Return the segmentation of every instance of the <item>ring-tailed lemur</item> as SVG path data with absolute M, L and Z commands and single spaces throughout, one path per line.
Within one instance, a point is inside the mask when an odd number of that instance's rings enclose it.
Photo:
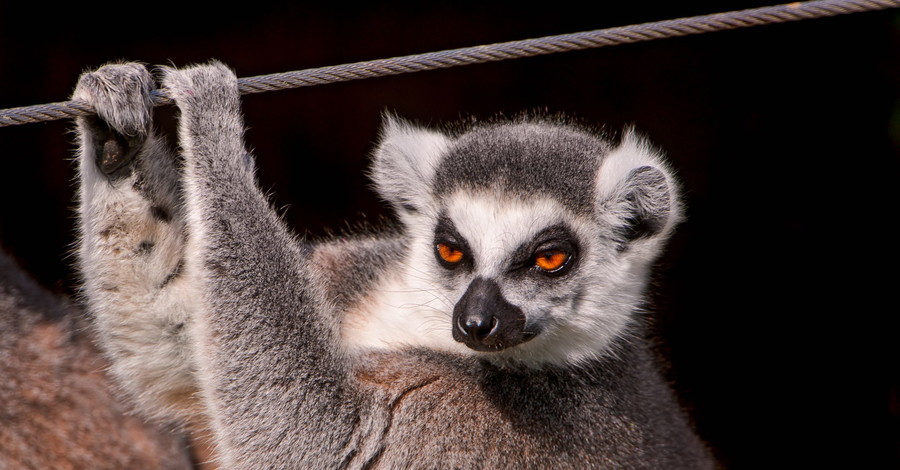
M 371 169 L 377 190 L 399 213 L 400 228 L 387 234 L 364 234 L 314 243 L 291 235 L 256 184 L 253 159 L 244 146 L 239 95 L 234 74 L 220 63 L 178 70 L 163 68 L 161 80 L 180 110 L 179 141 L 183 162 L 170 153 L 152 128 L 149 95 L 154 80 L 141 64 L 112 64 L 82 76 L 73 97 L 93 104 L 99 117 L 79 118 L 81 193 L 81 263 L 85 297 L 117 378 L 147 412 L 210 425 L 220 460 L 227 468 L 706 468 L 712 462 L 654 365 L 638 314 L 649 267 L 681 215 L 676 186 L 669 170 L 644 142 L 629 133 L 618 146 L 575 126 L 540 118 L 478 124 L 456 134 L 426 130 L 388 117 Z

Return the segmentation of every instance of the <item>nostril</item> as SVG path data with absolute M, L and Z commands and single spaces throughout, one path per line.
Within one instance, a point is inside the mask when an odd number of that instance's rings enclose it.
M 457 320 L 456 325 L 457 331 L 464 337 L 468 337 L 469 335 L 465 325 L 465 323 L 467 323 L 463 317 L 459 317 Z
M 490 336 L 496 331 L 498 322 L 496 317 L 492 316 L 489 319 L 479 318 L 460 319 L 459 323 L 459 327 L 463 336 L 469 337 L 477 341 L 481 341 Z

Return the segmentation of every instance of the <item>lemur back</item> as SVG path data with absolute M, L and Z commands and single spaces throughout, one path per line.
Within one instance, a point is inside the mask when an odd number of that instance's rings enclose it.
M 398 226 L 390 231 L 316 241 L 296 238 L 284 225 L 254 181 L 254 161 L 245 148 L 236 78 L 225 66 L 217 63 L 179 70 L 163 69 L 162 82 L 179 107 L 179 157 L 172 155 L 153 128 L 149 95 L 154 80 L 142 65 L 117 63 L 83 75 L 73 97 L 93 103 L 99 117 L 79 118 L 81 262 L 86 300 L 115 374 L 129 394 L 149 415 L 211 428 L 221 464 L 230 468 L 368 468 L 601 467 L 706 468 L 713 462 L 653 364 L 640 313 L 647 272 L 681 215 L 676 182 L 655 152 L 631 132 L 616 146 L 595 133 L 561 120 L 534 118 L 482 124 L 449 132 L 429 131 L 389 116 L 373 159 L 372 176 L 379 194 L 397 210 Z

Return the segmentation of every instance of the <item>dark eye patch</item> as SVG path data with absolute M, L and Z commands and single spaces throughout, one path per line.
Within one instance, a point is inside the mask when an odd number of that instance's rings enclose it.
M 564 224 L 557 224 L 544 229 L 537 234 L 529 241 L 524 243 L 515 249 L 509 257 L 508 272 L 522 272 L 531 271 L 535 266 L 535 258 L 543 253 L 552 252 L 563 252 L 567 254 L 568 258 L 564 266 L 552 272 L 541 271 L 542 273 L 560 275 L 565 273 L 572 267 L 577 256 L 578 250 L 577 240 L 572 230 Z
M 442 266 L 448 269 L 455 269 L 462 266 L 468 271 L 474 270 L 474 258 L 468 243 L 462 235 L 456 230 L 455 225 L 451 219 L 444 214 L 438 220 L 435 230 L 433 242 L 433 251 L 438 262 Z M 449 262 L 442 257 L 439 250 L 439 246 L 444 246 L 454 251 L 462 252 L 463 258 L 456 262 Z

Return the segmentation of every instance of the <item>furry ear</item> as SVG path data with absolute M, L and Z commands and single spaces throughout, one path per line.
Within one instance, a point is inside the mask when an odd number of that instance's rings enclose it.
M 419 212 L 423 210 L 422 204 L 431 200 L 430 188 L 435 171 L 451 142 L 447 136 L 441 133 L 418 127 L 393 115 L 386 114 L 382 125 L 380 142 L 373 154 L 374 159 L 370 174 L 376 189 L 383 198 L 392 204 L 401 215 Z
M 626 245 L 637 240 L 651 238 L 665 238 L 681 218 L 681 206 L 677 184 L 671 171 L 662 158 L 648 143 L 637 136 L 633 130 L 628 130 L 619 146 L 605 157 L 598 172 L 596 188 L 599 206 L 605 210 L 621 242 Z

